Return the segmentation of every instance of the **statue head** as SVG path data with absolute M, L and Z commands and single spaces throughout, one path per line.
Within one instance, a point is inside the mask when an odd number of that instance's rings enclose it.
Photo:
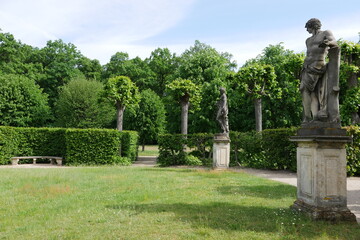
M 312 19 L 308 20 L 305 26 L 305 28 L 311 28 L 317 30 L 319 30 L 320 29 L 322 25 L 319 19 L 315 18 L 310 18 Z
M 220 87 L 220 89 L 219 89 L 221 94 L 226 93 L 226 89 L 224 87 Z

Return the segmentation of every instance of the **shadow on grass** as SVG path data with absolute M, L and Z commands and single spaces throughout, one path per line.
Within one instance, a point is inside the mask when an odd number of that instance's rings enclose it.
M 245 195 L 248 197 L 257 197 L 273 199 L 292 198 L 296 199 L 296 187 L 288 185 L 281 184 L 281 185 L 265 185 L 243 186 L 222 186 L 218 188 L 217 189 L 219 193 L 227 195 Z
M 263 206 L 244 206 L 223 202 L 214 202 L 206 204 L 189 204 L 185 203 L 163 204 L 143 204 L 121 205 L 110 205 L 105 207 L 111 209 L 122 209 L 130 211 L 134 211 L 134 215 L 145 213 L 168 213 L 170 212 L 174 214 L 174 221 L 187 223 L 191 224 L 193 228 L 208 228 L 216 230 L 233 231 L 252 231 L 264 233 L 281 233 L 282 237 L 287 236 L 293 239 L 297 239 L 300 235 L 302 239 L 307 239 L 322 236 L 326 236 L 343 239 L 353 239 L 352 236 L 359 236 L 360 232 L 359 227 L 353 224 L 344 224 L 334 225 L 324 222 L 312 222 L 305 216 L 292 211 L 288 208 L 284 209 L 280 208 L 274 208 Z

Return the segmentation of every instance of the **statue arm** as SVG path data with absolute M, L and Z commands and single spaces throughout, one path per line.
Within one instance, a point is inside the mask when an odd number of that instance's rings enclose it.
M 324 32 L 324 39 L 322 43 L 320 43 L 319 47 L 329 47 L 331 48 L 338 47 L 337 41 L 336 40 L 331 31 L 327 30 L 325 31 Z

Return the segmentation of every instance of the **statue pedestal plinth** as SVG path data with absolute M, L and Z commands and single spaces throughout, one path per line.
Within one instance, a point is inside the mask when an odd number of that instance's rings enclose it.
M 221 170 L 230 168 L 229 167 L 230 157 L 230 140 L 228 134 L 215 134 L 214 138 L 213 149 L 213 168 L 217 170 Z
M 299 129 L 297 136 L 291 137 L 291 141 L 298 142 L 297 153 L 297 199 L 291 207 L 292 209 L 304 212 L 308 214 L 313 220 L 342 221 L 349 221 L 356 222 L 356 217 L 347 207 L 346 170 L 346 153 L 345 144 L 351 141 L 351 137 L 346 136 L 346 131 L 339 128 L 307 128 Z M 310 133 L 316 133 L 313 135 Z

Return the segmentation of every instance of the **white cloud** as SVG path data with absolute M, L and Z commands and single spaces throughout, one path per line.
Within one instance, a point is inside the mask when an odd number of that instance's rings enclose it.
M 150 1 L 142 0 L 111 0 L 106 1 L 92 0 L 34 0 L 30 1 L 22 0 L 0 1 L 0 16 L 1 28 L 6 32 L 11 32 L 17 38 L 28 44 L 38 46 L 44 45 L 47 40 L 59 38 L 75 44 L 80 43 L 95 43 L 104 44 L 125 43 L 145 39 L 155 35 L 177 24 L 185 15 L 188 9 L 195 0 L 178 0 L 174 1 L 160 0 L 154 0 Z

